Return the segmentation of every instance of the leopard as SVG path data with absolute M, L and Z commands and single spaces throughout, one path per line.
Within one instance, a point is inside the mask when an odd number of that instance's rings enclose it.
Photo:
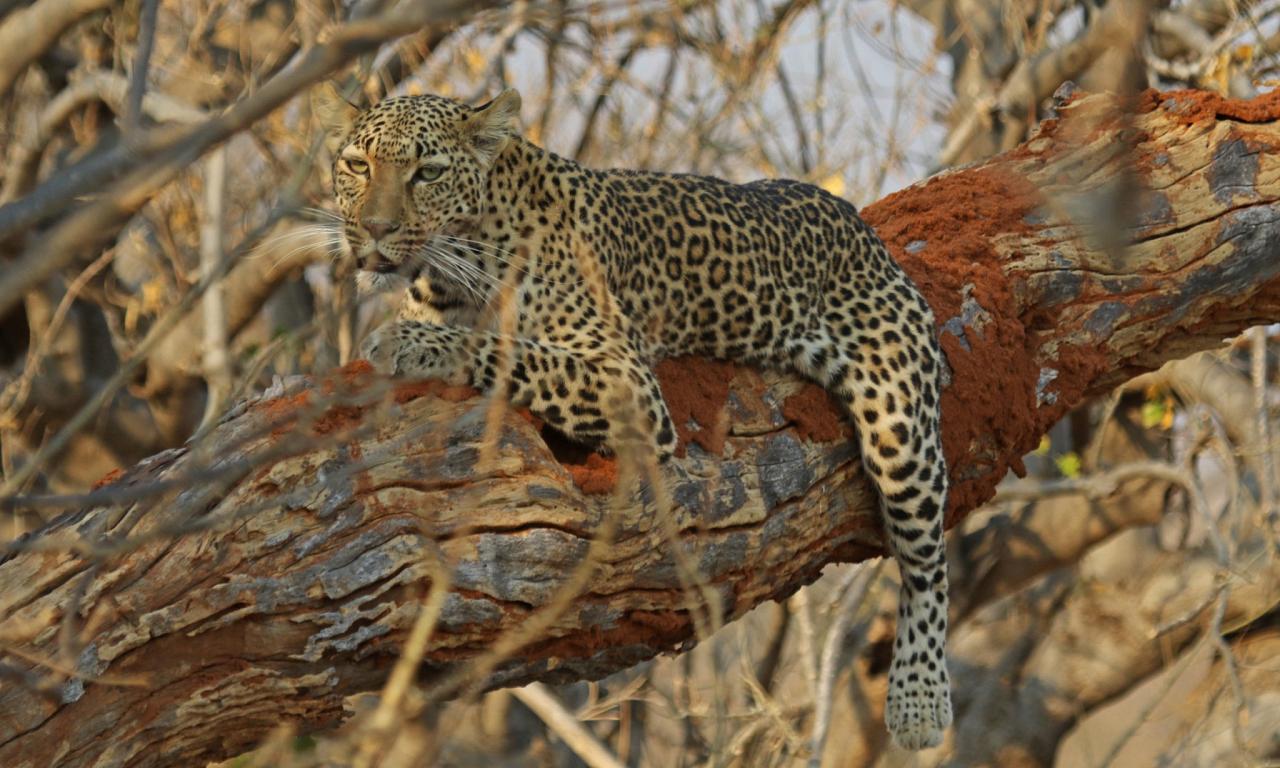
M 652 366 L 664 357 L 695 355 L 794 372 L 823 386 L 850 417 L 863 468 L 876 488 L 887 545 L 902 575 L 883 720 L 895 743 L 912 751 L 939 745 L 953 718 L 945 653 L 949 590 L 942 528 L 949 481 L 939 428 L 944 365 L 931 306 L 852 203 L 817 186 L 783 178 L 734 183 L 710 176 L 627 169 L 592 169 L 547 150 L 521 135 L 521 96 L 513 88 L 478 106 L 432 94 L 387 97 L 361 110 L 330 85 L 313 90 L 311 106 L 332 157 L 331 178 L 348 252 L 363 273 L 407 284 L 399 316 L 370 333 L 360 351 L 377 369 L 393 376 L 446 379 L 484 391 L 505 385 L 505 396 L 572 441 L 611 447 L 639 439 L 663 461 L 677 450 L 678 437 Z M 515 318 L 502 326 L 501 294 L 516 305 Z

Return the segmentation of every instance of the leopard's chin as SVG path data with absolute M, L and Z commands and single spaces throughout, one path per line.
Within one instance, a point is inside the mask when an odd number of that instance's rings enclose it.
M 408 281 L 405 277 L 396 273 L 383 273 L 361 269 L 356 272 L 356 283 L 358 291 L 361 295 L 372 295 L 404 288 Z

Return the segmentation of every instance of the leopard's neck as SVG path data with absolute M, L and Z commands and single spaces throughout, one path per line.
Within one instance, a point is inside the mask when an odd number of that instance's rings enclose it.
M 481 214 L 475 238 L 513 252 L 519 247 L 530 245 L 534 233 L 560 221 L 570 226 L 578 183 L 583 176 L 592 173 L 573 161 L 550 152 L 521 137 L 516 137 L 503 151 L 490 174 L 488 188 L 488 209 Z

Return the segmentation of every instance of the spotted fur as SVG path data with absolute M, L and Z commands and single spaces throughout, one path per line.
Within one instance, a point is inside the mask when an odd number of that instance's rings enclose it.
M 328 91 L 314 102 L 335 154 L 334 180 L 347 238 L 363 269 L 398 273 L 413 280 L 400 319 L 374 332 L 363 349 L 380 368 L 403 375 L 450 377 L 484 389 L 494 384 L 503 357 L 493 307 L 502 280 L 514 280 L 519 304 L 510 397 L 570 437 L 619 445 L 631 420 L 618 418 L 620 403 L 644 417 L 655 449 L 665 458 L 676 446 L 676 434 L 649 363 L 666 355 L 697 354 L 795 370 L 823 385 L 845 405 L 857 428 L 864 465 L 879 490 L 889 543 L 901 569 L 902 583 L 885 722 L 899 744 L 914 750 L 937 744 L 952 718 L 944 645 L 947 617 L 947 582 L 941 529 L 948 479 L 939 437 L 939 354 L 930 307 L 852 205 L 815 187 L 794 181 L 768 180 L 739 185 L 704 176 L 586 168 L 531 144 L 518 135 L 519 95 L 510 90 L 478 109 L 436 96 L 393 97 L 360 114 Z

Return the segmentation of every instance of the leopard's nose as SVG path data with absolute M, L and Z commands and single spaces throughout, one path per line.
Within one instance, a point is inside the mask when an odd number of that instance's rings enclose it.
M 380 240 L 384 238 L 389 234 L 393 233 L 400 228 L 400 223 L 387 219 L 370 217 L 361 220 L 361 225 L 374 240 Z

